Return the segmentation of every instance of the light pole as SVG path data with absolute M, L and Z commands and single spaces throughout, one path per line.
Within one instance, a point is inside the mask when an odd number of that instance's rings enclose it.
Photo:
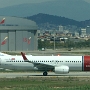
M 54 51 L 55 49 L 55 33 L 54 35 Z

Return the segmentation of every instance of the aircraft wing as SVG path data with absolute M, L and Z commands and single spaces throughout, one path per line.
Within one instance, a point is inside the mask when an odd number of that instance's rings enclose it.
M 34 64 L 34 67 L 38 68 L 38 70 L 42 71 L 45 70 L 43 71 L 48 70 L 53 70 L 54 68 L 54 66 L 45 64 L 43 63 L 38 63 L 29 61 L 23 52 L 21 52 L 21 54 L 25 62 L 32 63 Z
M 38 68 L 38 69 L 42 71 L 45 70 L 43 71 L 48 70 L 53 70 L 54 68 L 54 66 L 41 63 L 34 63 L 34 66 Z

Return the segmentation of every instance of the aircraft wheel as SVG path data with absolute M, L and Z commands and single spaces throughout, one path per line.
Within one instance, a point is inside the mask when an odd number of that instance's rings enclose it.
M 47 76 L 48 73 L 45 71 L 44 73 L 43 71 L 43 76 Z

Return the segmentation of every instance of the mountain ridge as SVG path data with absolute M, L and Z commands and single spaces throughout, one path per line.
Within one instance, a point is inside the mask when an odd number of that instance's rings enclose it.
M 25 18 L 35 21 L 39 27 L 40 30 L 41 27 L 45 27 L 46 25 L 46 27 L 50 25 L 50 26 L 54 27 L 52 26 L 56 27 L 60 25 L 64 26 L 73 25 L 71 26 L 76 26 L 80 28 L 80 27 L 84 28 L 88 26 L 90 26 L 90 20 L 80 21 L 78 21 L 71 19 L 59 16 L 57 16 L 46 14 L 41 13 L 31 16 L 25 17 Z

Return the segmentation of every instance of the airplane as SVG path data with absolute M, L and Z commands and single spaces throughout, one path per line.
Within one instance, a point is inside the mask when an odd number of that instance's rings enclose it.
M 29 60 L 25 55 L 25 53 L 24 55 L 22 51 L 21 53 L 23 58 L 25 62 L 27 62 L 31 64 L 32 62 L 33 65 L 31 66 L 35 66 L 32 68 L 37 68 L 37 70 L 41 71 L 45 71 L 43 72 L 43 76 L 47 76 L 48 73 L 47 72 L 48 70 L 52 70 L 53 71 L 57 74 L 66 74 L 70 72 L 68 71 L 90 71 L 90 56 L 52 56 L 54 57 L 50 56 L 35 56 L 29 57 Z
M 5 18 L 4 17 L 0 23 L 1 24 L 3 24 L 5 22 Z
M 0 57 L 0 68 L 15 70 L 34 70 L 43 71 L 43 76 L 47 76 L 49 74 L 46 72 L 50 71 L 54 71 L 57 74 L 67 74 L 71 71 L 90 71 L 90 56 L 33 56 L 25 55 L 22 51 L 21 54 L 23 56 L 12 56 Z

